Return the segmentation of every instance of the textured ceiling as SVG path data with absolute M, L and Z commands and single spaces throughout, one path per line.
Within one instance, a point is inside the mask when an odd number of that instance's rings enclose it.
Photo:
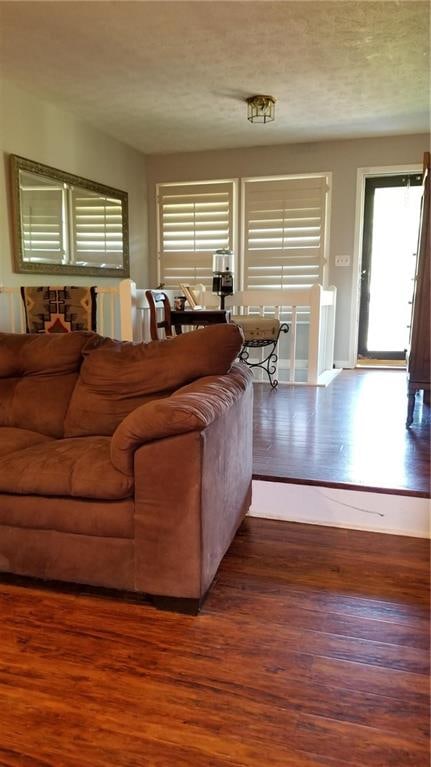
M 147 153 L 155 153 L 420 132 L 428 130 L 429 108 L 429 2 L 374 2 L 326 1 L 196 2 L 100 2 L 0 2 L 0 66 L 3 76 L 77 115 L 115 137 Z M 246 119 L 245 97 L 258 93 L 269 93 L 277 98 L 275 123 L 251 126 Z

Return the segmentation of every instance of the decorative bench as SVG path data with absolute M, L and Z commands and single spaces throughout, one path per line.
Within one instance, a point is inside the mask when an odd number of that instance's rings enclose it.
M 238 358 L 252 369 L 256 368 L 260 368 L 267 374 L 270 384 L 273 389 L 277 388 L 278 384 L 278 380 L 272 376 L 276 373 L 278 360 L 277 347 L 281 331 L 286 334 L 289 329 L 289 325 L 275 318 L 266 318 L 258 316 L 247 316 L 237 315 L 232 317 L 232 321 L 242 329 L 244 337 L 244 341 L 240 352 Z M 255 362 L 250 361 L 250 349 L 260 349 L 266 348 L 266 356 L 262 360 Z

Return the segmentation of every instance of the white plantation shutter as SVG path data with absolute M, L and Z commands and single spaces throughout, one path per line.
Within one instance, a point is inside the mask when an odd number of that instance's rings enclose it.
M 97 266 L 102 264 L 111 268 L 121 268 L 123 253 L 123 236 L 122 205 L 121 200 L 102 196 L 97 193 L 75 187 L 71 189 L 72 209 L 72 233 L 74 260 L 75 265 L 89 264 Z
M 27 261 L 49 263 L 58 263 L 64 255 L 65 250 L 63 220 L 63 188 L 32 188 L 21 188 L 21 220 L 24 248 L 23 258 Z
M 177 185 L 160 184 L 158 202 L 159 208 L 160 277 L 168 289 L 176 287 L 181 283 L 191 284 L 202 283 L 207 287 L 211 287 L 212 275 L 212 255 L 218 248 L 232 248 L 233 182 L 224 182 Z
M 324 264 L 325 222 L 327 183 L 325 176 L 311 176 L 299 178 L 263 180 L 248 180 L 244 182 L 245 240 L 244 245 L 244 289 L 261 288 L 308 287 L 317 282 L 325 284 Z

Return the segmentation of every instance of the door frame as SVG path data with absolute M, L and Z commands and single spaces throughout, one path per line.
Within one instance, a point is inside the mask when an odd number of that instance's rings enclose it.
M 422 173 L 422 165 L 416 163 L 388 166 L 379 166 L 361 167 L 357 169 L 356 198 L 355 227 L 352 272 L 352 297 L 350 326 L 349 355 L 352 368 L 356 366 L 358 359 L 359 310 L 360 312 L 361 274 L 362 253 L 363 245 L 364 212 L 365 202 L 365 183 L 368 178 L 409 174 Z
M 364 289 L 369 293 L 371 276 L 374 205 L 375 193 L 377 189 L 401 186 L 399 182 L 400 177 L 415 179 L 415 186 L 421 187 L 422 173 L 386 175 L 377 177 L 365 177 L 364 217 L 363 226 L 363 245 L 360 276 L 360 293 L 358 335 L 358 356 L 361 355 L 361 359 L 404 360 L 406 351 L 392 351 L 384 350 L 376 351 L 370 351 L 366 348 L 369 325 L 369 297 L 367 301 Z M 412 286 L 412 298 L 413 296 L 413 284 Z

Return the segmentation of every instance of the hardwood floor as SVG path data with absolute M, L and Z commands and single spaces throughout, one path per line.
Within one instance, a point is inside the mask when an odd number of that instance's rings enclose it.
M 388 490 L 392 492 L 428 497 L 430 493 L 430 408 L 418 401 L 415 411 L 415 423 L 409 431 L 405 427 L 407 407 L 405 370 L 344 370 L 327 388 L 302 386 L 280 386 L 277 391 L 271 391 L 269 385 L 255 384 L 254 431 L 254 478 L 259 479 L 274 479 L 342 487 L 347 486 L 361 489 Z
M 0 767 L 323 767 L 428 767 L 428 615 L 429 545 L 425 540 L 248 518 L 224 560 L 200 617 L 191 617 L 159 612 L 150 606 L 109 599 L 0 584 Z

